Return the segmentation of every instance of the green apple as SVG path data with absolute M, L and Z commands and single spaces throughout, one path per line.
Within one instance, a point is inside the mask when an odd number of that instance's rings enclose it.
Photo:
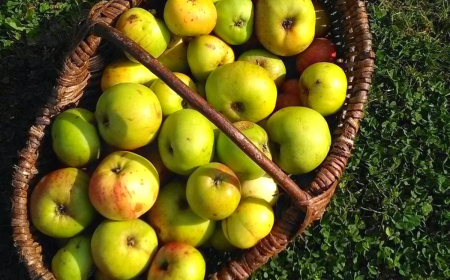
M 97 269 L 94 275 L 94 280 L 118 280 L 111 277 L 110 277 L 102 272 L 98 269 Z M 144 280 L 147 278 L 143 276 L 145 275 L 145 273 L 145 272 L 139 276 L 133 277 L 127 280 Z
M 269 175 L 265 174 L 265 175 L 259 178 L 251 180 L 241 181 L 241 193 L 242 199 L 249 197 L 253 197 L 260 198 L 268 202 L 270 206 L 274 206 L 279 196 L 279 192 L 277 184 Z
M 209 242 L 212 247 L 217 250 L 223 252 L 228 252 L 235 251 L 237 248 L 232 245 L 226 238 L 224 234 L 221 226 L 217 227 L 214 233 L 210 239 Z
M 316 18 L 314 7 L 311 0 L 286 0 L 281 2 L 278 0 L 259 0 L 256 5 L 255 20 L 255 29 L 257 38 L 267 50 L 277 55 L 284 56 L 290 56 L 295 55 L 305 50 L 314 39 Z
M 159 79 L 153 83 L 153 84 L 150 88 L 156 95 L 161 105 L 162 112 L 164 117 L 166 117 L 171 114 L 175 112 L 189 107 L 188 103 L 160 79 Z M 187 85 L 194 91 L 198 91 L 197 90 L 196 84 L 192 81 L 190 77 L 184 74 L 180 73 L 174 73 L 177 77 Z
M 299 81 L 300 98 L 303 106 L 305 106 L 315 110 L 324 116 L 328 116 L 337 113 L 344 103 L 347 91 L 347 78 L 344 71 L 338 66 L 332 63 L 326 62 L 321 62 L 309 66 L 302 74 Z
M 212 32 L 217 20 L 217 12 L 215 7 L 211 0 L 168 0 L 164 8 L 164 20 L 172 33 L 179 36 L 198 36 L 208 34 Z
M 329 128 L 327 123 L 323 116 L 311 109 L 304 107 L 287 107 L 278 111 L 270 117 L 267 123 L 267 130 L 270 140 L 274 162 L 284 171 L 291 174 L 296 175 L 307 173 L 315 169 L 325 158 L 330 148 L 331 142 L 331 137 Z
M 188 63 L 193 74 L 196 79 L 201 82 L 205 82 L 213 70 L 222 65 L 228 64 L 233 62 L 235 58 L 233 50 L 227 44 L 217 37 L 210 35 L 204 35 L 195 38 L 189 43 L 187 54 Z
M 144 9 L 135 7 L 124 12 L 119 18 L 116 24 L 116 28 L 138 44 L 155 58 L 159 57 L 166 49 L 170 41 L 171 34 L 163 21 L 154 17 L 151 13 Z M 138 61 L 126 53 L 127 57 L 136 63 Z
M 76 236 L 69 240 L 67 245 L 59 250 L 53 258 L 51 265 L 53 273 L 58 280 L 87 280 L 94 267 L 94 263 L 91 254 L 90 238 L 86 236 Z
M 101 136 L 108 144 L 124 150 L 133 150 L 148 144 L 155 138 L 162 122 L 162 115 L 161 106 L 155 94 L 148 88 L 140 84 L 132 83 L 123 83 L 114 86 L 103 93 L 100 97 L 97 104 L 95 114 Z
M 270 77 L 275 81 L 275 83 L 278 87 L 284 82 L 286 74 L 286 68 L 283 62 L 280 58 L 273 54 L 265 50 L 261 49 L 257 49 L 253 50 L 250 50 L 243 53 L 238 59 L 240 61 L 246 61 L 257 65 L 262 67 L 268 71 Z
M 132 62 L 125 58 L 122 58 L 111 63 L 107 66 L 103 72 L 101 82 L 101 87 L 103 91 L 108 89 L 115 85 L 123 83 L 137 83 L 142 84 L 149 87 L 154 81 L 158 79 L 148 68 L 139 63 Z
M 43 177 L 36 186 L 31 194 L 30 203 L 30 217 L 33 224 L 38 230 L 47 235 L 57 238 L 69 238 L 75 236 L 87 227 L 94 219 L 96 215 L 95 209 L 90 202 L 88 193 L 89 177 L 85 172 L 75 168 L 64 168 L 52 172 Z
M 100 140 L 96 128 L 95 115 L 91 112 L 87 110 L 79 108 L 74 109 L 70 109 L 62 113 L 57 117 L 52 125 L 51 130 L 53 148 L 58 158 L 67 165 L 73 167 L 82 167 L 98 159 L 100 155 Z
M 173 35 L 168 47 L 161 56 L 158 57 L 159 62 L 160 62 L 166 67 L 173 72 L 177 72 L 186 73 L 189 71 L 189 67 L 187 59 L 187 50 L 189 42 L 190 41 L 185 38 Z
M 197 92 L 202 98 L 206 99 L 205 83 L 203 82 L 198 82 L 197 87 Z
M 252 0 L 222 0 L 216 4 L 217 16 L 217 23 L 214 29 L 214 33 L 228 44 L 235 45 L 239 45 L 243 44 L 249 40 L 253 32 L 254 11 Z
M 200 167 L 193 172 L 188 179 L 186 191 L 187 200 L 191 209 L 198 215 L 206 219 L 219 220 L 226 218 L 234 212 L 238 205 L 241 197 L 240 190 L 240 184 L 239 180 L 232 170 L 226 166 L 220 163 L 209 163 Z
M 165 245 L 158 251 L 153 262 L 152 263 L 148 275 L 147 280 L 202 280 L 205 278 L 206 270 L 206 263 L 201 253 L 192 246 L 178 242 L 173 242 Z
M 245 121 L 257 122 L 265 118 L 271 114 L 275 107 L 277 96 L 277 89 L 275 83 L 269 76 L 266 70 L 261 67 L 245 61 L 239 61 L 222 66 L 213 71 L 206 82 L 206 94 L 208 102 L 217 110 L 232 122 Z
M 226 219 L 222 221 L 222 229 L 225 236 L 230 243 L 234 246 L 242 249 L 246 249 L 254 246 L 261 239 L 267 236 L 270 232 L 274 223 L 274 214 L 272 209 L 268 203 L 265 200 L 253 197 L 248 197 L 243 199 L 234 213 Z
M 156 231 L 159 238 L 163 243 L 174 242 L 182 242 L 196 247 L 202 245 L 210 238 L 214 231 L 215 227 L 215 222 L 201 217 L 194 213 L 189 206 L 186 196 L 186 184 L 178 181 L 173 181 L 161 189 L 160 194 L 155 204 L 148 213 L 148 218 L 149 222 Z
M 158 146 L 161 157 L 165 165 L 172 171 L 178 174 L 185 175 L 189 175 L 198 167 L 210 162 L 214 154 L 214 133 L 210 121 L 198 112 L 192 109 L 183 109 L 170 115 L 164 123 L 161 129 L 158 139 Z
M 152 207 L 157 198 L 159 190 L 159 178 L 158 173 L 152 163 L 143 157 L 132 152 L 120 151 L 108 155 L 98 166 L 94 172 L 90 181 L 89 188 L 89 196 L 92 203 L 99 213 L 108 219 L 117 220 L 126 220 L 138 218 Z
M 138 219 L 124 221 L 117 221 L 105 220 L 96 228 L 91 241 L 92 256 L 98 269 L 108 276 L 114 279 L 129 279 L 137 276 L 145 271 L 150 264 L 157 251 L 158 246 L 158 242 L 156 234 L 152 227 L 143 221 Z
M 222 132 L 218 136 L 216 147 L 216 152 L 220 162 L 224 163 L 236 173 L 241 180 L 246 180 L 255 179 L 263 176 L 266 172 L 251 159 L 233 142 Z M 243 121 L 234 123 L 234 126 L 240 130 L 252 143 L 270 159 L 272 158 L 269 148 L 269 139 L 265 130 L 256 124 L 246 121 Z

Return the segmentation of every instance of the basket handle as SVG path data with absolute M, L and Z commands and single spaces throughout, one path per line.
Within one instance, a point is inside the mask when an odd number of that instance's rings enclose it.
M 174 91 L 186 100 L 189 104 L 200 112 L 220 129 L 224 133 L 246 154 L 275 180 L 291 197 L 296 205 L 301 209 L 305 209 L 304 203 L 312 197 L 304 191 L 287 175 L 274 163 L 268 158 L 244 135 L 231 123 L 222 115 L 213 108 L 199 95 L 186 85 L 168 69 L 161 64 L 157 59 L 153 58 L 150 54 L 120 31 L 98 20 L 93 20 L 90 25 L 93 26 L 91 30 L 94 34 L 110 41 L 123 50 L 131 55 L 168 85 Z

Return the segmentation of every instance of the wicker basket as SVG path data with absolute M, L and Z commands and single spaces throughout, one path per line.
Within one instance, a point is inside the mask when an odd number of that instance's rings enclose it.
M 30 129 L 26 145 L 19 153 L 12 180 L 13 194 L 12 224 L 14 241 L 20 257 L 25 263 L 31 279 L 56 279 L 47 267 L 56 247 L 50 239 L 38 233 L 29 222 L 27 208 L 30 186 L 34 186 L 39 169 L 41 174 L 55 168 L 55 161 L 47 140 L 51 119 L 63 111 L 75 106 L 93 109 L 100 94 L 100 76 L 106 64 L 120 51 L 109 42 L 104 42 L 99 35 L 106 38 L 137 56 L 141 62 L 161 78 L 237 143 L 242 149 L 274 178 L 290 197 L 278 210 L 282 212 L 269 235 L 252 248 L 241 252 L 237 257 L 219 270 L 211 274 L 209 279 L 229 280 L 246 278 L 276 254 L 285 249 L 288 243 L 313 222 L 320 219 L 333 194 L 351 153 L 370 86 L 374 63 L 374 55 L 366 10 L 363 0 L 320 0 L 332 14 L 332 39 L 336 46 L 338 59 L 344 67 L 348 80 L 348 92 L 346 102 L 337 119 L 330 152 L 306 187 L 300 188 L 287 176 L 275 165 L 267 159 L 236 129 L 161 65 L 141 49 L 110 27 L 123 12 L 138 4 L 138 0 L 115 0 L 100 2 L 93 7 L 72 51 L 65 60 L 54 88 L 45 107 L 41 109 L 35 123 Z M 164 1 L 155 1 L 155 6 L 161 6 Z M 152 2 L 145 4 L 152 8 Z

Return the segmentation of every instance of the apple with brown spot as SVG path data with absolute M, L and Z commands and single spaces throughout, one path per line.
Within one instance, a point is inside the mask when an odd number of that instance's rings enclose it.
M 298 55 L 296 59 L 296 64 L 297 70 L 299 74 L 303 72 L 306 68 L 316 63 L 325 62 L 334 63 L 336 59 L 336 49 L 334 45 L 330 40 L 323 38 L 317 38 L 319 39 L 314 39 L 310 46 L 303 52 Z
M 111 220 L 128 220 L 137 218 L 149 210 L 155 202 L 159 191 L 159 178 L 158 173 L 153 164 L 143 157 L 131 152 L 122 151 L 113 153 L 108 156 L 102 161 L 94 172 L 90 181 L 89 190 L 89 196 L 92 203 L 99 213 Z

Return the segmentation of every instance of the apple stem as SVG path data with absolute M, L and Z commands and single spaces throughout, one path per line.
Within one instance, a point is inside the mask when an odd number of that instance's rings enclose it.
M 273 178 L 291 197 L 296 205 L 300 208 L 304 210 L 306 204 L 311 197 L 310 194 L 302 190 L 297 184 L 263 153 L 246 137 L 222 115 L 209 105 L 207 101 L 191 89 L 188 86 L 141 47 L 121 32 L 114 28 L 109 26 L 100 20 L 94 20 L 90 22 L 93 33 L 110 41 L 123 50 L 132 56 L 164 82 L 173 90 L 197 110 L 213 123 L 226 135 L 247 155 Z

